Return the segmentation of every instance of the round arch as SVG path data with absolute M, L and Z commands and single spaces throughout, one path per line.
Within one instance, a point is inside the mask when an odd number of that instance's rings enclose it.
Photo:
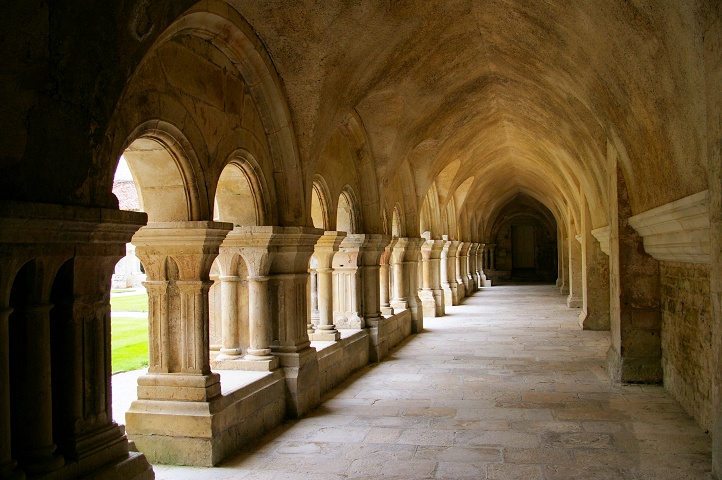
M 336 229 L 340 231 L 345 231 L 350 234 L 359 233 L 360 217 L 358 206 L 358 202 L 352 189 L 347 184 L 342 190 L 338 202 L 336 220 Z

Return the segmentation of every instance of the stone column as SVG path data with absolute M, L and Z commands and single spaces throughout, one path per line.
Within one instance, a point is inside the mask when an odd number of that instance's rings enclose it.
M 495 250 L 496 244 L 492 244 L 489 246 L 490 250 L 489 256 L 490 258 L 490 270 L 495 270 Z
M 575 236 L 576 228 L 570 212 L 569 216 L 568 229 L 569 234 L 568 239 L 568 247 L 569 271 L 568 275 L 569 283 L 569 293 L 567 299 L 567 304 L 568 308 L 581 308 L 583 301 L 582 296 L 581 237 Z
M 440 265 L 442 250 L 444 246 L 444 240 L 426 240 L 421 248 L 423 281 L 422 289 L 419 294 L 422 304 L 424 317 L 434 317 L 443 316 L 445 312 L 444 298 L 440 283 Z
M 452 297 L 452 302 L 448 305 L 458 305 L 461 297 L 459 295 L 459 285 L 457 282 L 457 258 L 460 241 L 452 240 L 448 252 L 448 279 Z
M 393 297 L 390 303 L 392 308 L 397 312 L 408 309 L 408 303 L 409 287 L 404 278 L 404 258 L 406 249 L 408 245 L 408 239 L 404 238 L 397 238 L 393 246 L 392 251 L 391 259 L 394 276 L 394 282 Z
M 15 320 L 26 323 L 26 343 L 22 349 L 23 357 L 17 359 L 23 363 L 28 373 L 20 381 L 20 392 L 13 393 L 23 406 L 18 405 L 12 423 L 18 426 L 19 433 L 14 437 L 19 441 L 15 447 L 16 457 L 25 472 L 32 475 L 36 475 L 51 472 L 64 466 L 64 458 L 56 452 L 56 445 L 53 440 L 53 403 L 51 383 L 51 356 L 49 312 L 53 305 L 42 303 L 17 306 L 13 315 L 20 316 Z
M 238 284 L 241 279 L 235 275 L 219 275 L 221 291 L 222 343 L 218 359 L 231 359 L 242 355 L 242 350 L 240 340 L 240 335 L 238 321 Z
M 564 271 L 565 267 L 564 262 L 565 250 L 563 244 L 563 234 L 562 230 L 558 225 L 557 230 L 557 253 L 558 273 L 556 282 L 556 286 L 559 290 L 561 294 L 564 294 Z
M 311 301 L 311 320 L 307 327 L 308 334 L 311 335 L 315 332 L 315 326 L 319 324 L 320 315 L 318 303 L 318 274 L 316 270 L 318 264 L 314 255 L 311 260 L 310 273 L 310 287 L 311 293 L 310 297 Z
M 269 273 L 268 290 L 269 308 L 272 328 L 272 342 L 270 346 L 273 355 L 278 357 L 284 374 L 288 396 L 286 403 L 289 415 L 295 417 L 302 416 L 320 403 L 319 371 L 316 350 L 311 347 L 307 331 L 309 320 L 309 261 L 314 252 L 315 245 L 322 231 L 318 229 L 303 227 L 253 227 L 273 229 L 274 234 L 270 244 L 273 254 Z
M 609 371 L 613 382 L 656 383 L 663 381 L 661 361 L 661 334 L 660 283 L 659 262 L 645 253 L 641 236 L 629 225 L 628 220 L 632 215 L 627 188 L 622 171 L 617 166 L 616 152 L 611 146 L 607 148 L 611 163 L 610 200 L 610 306 L 611 344 L 608 356 Z
M 487 253 L 487 244 L 480 244 L 479 252 L 477 258 L 478 272 L 480 280 L 480 287 L 491 287 L 492 285 L 491 281 L 486 278 L 485 271 L 485 260 Z
M 125 245 L 137 229 L 148 220 L 144 213 L 72 206 L 13 202 L 11 208 L 0 207 L 0 230 L 3 234 L 0 285 L 0 478 L 24 479 L 22 471 L 38 478 L 66 478 L 85 477 L 102 466 L 112 469 L 119 478 L 145 478 L 153 472 L 142 454 L 128 452 L 128 442 L 123 431 L 112 419 L 110 391 L 111 363 L 109 290 L 115 264 L 126 253 Z M 36 266 L 32 281 L 19 285 L 21 294 L 10 304 L 10 294 L 18 269 L 28 261 Z M 17 460 L 19 467 L 13 468 L 13 460 Z M 10 372 L 10 353 L 13 364 Z
M 145 284 L 149 299 L 149 368 L 146 374 L 138 378 L 138 397 L 126 414 L 127 431 L 138 447 L 155 461 L 173 462 L 184 455 L 187 432 L 190 428 L 205 440 L 195 448 L 194 455 L 206 457 L 209 464 L 213 461 L 215 445 L 210 423 L 198 425 L 198 416 L 212 417 L 211 400 L 221 395 L 220 376 L 210 371 L 208 294 L 211 284 L 209 273 L 220 246 L 232 226 L 228 223 L 192 221 L 188 222 L 157 222 L 143 228 L 133 237 L 137 256 L 142 260 L 146 270 L 147 280 Z M 180 411 L 177 407 L 177 402 L 183 402 L 186 407 Z
M 459 301 L 467 296 L 464 268 L 466 263 L 463 253 L 464 251 L 468 252 L 468 243 L 458 242 L 458 248 L 456 254 L 455 270 L 457 287 L 457 296 Z
M 342 241 L 346 236 L 346 232 L 326 231 L 318 240 L 315 246 L 315 255 L 318 265 L 316 269 L 318 277 L 318 297 L 319 321 L 316 331 L 311 338 L 312 341 L 336 341 L 340 339 L 340 334 L 336 328 L 333 315 L 334 311 L 333 272 L 333 257 L 338 251 Z
M 393 247 L 398 239 L 393 238 L 387 246 L 385 247 L 384 252 L 381 256 L 380 261 L 379 273 L 381 314 L 385 316 L 390 316 L 394 314 L 394 310 L 391 306 L 390 277 L 389 273 Z
M 405 253 L 404 262 L 405 280 L 409 286 L 409 295 L 408 299 L 409 307 L 412 319 L 412 333 L 420 333 L 423 329 L 423 307 L 420 299 L 418 295 L 419 288 L 418 283 L 418 271 L 421 254 L 421 245 L 425 242 L 425 238 L 418 237 L 414 238 L 408 238 L 408 244 Z
M 363 246 L 367 237 L 363 234 L 348 234 L 341 242 L 338 253 L 333 257 L 333 278 L 334 322 L 338 328 L 347 329 L 359 329 L 365 327 L 362 309 L 363 302 L 362 267 Z
M 13 460 L 11 450 L 11 433 L 10 424 L 11 418 L 10 395 L 9 337 L 8 320 L 13 309 L 3 305 L 0 309 L 0 479 L 4 480 L 9 479 L 17 480 L 24 479 L 24 475 L 16 469 L 16 462 Z
M 271 354 L 271 343 L 273 339 L 271 315 L 269 308 L 269 269 L 275 253 L 273 245 L 274 239 L 278 232 L 275 227 L 261 226 L 244 226 L 234 228 L 226 237 L 220 247 L 220 258 L 224 260 L 219 263 L 222 269 L 228 269 L 228 258 L 240 259 L 245 263 L 248 283 L 248 343 L 245 356 L 240 357 L 241 348 L 236 356 L 219 356 L 213 363 L 213 367 L 219 369 L 260 370 L 274 370 L 279 364 L 278 359 Z M 238 330 L 239 326 L 238 314 L 235 320 L 229 320 Z M 238 267 L 234 266 L 233 271 L 238 271 Z
M 469 275 L 469 251 L 472 245 L 470 242 L 465 242 L 461 244 L 459 255 L 459 269 L 457 281 L 463 284 L 464 288 L 464 296 L 469 296 L 473 292 L 472 285 L 472 280 Z
M 363 290 L 363 315 L 366 326 L 370 326 L 370 322 L 376 322 L 381 318 L 380 303 L 380 293 L 379 278 L 380 260 L 391 237 L 379 234 L 366 234 L 362 247 L 361 256 Z
M 452 305 L 454 304 L 452 291 L 450 281 L 450 264 L 449 251 L 451 247 L 451 241 L 448 240 L 448 235 L 442 236 L 444 244 L 441 252 L 440 269 L 441 286 L 443 293 L 445 305 Z
M 582 191 L 584 206 L 581 219 L 582 239 L 582 272 L 583 302 L 582 311 L 579 316 L 581 327 L 586 330 L 610 330 L 609 301 L 609 258 L 602 250 L 600 244 L 592 234 L 589 207 Z
M 468 255 L 468 276 L 469 276 L 473 292 L 479 289 L 481 285 L 476 266 L 477 255 L 480 243 L 472 243 Z
M 560 247 L 560 263 L 562 267 L 561 272 L 562 282 L 561 280 L 560 293 L 567 296 L 570 292 L 569 284 L 570 285 L 569 275 L 570 271 L 569 263 L 569 251 L 570 253 L 568 229 L 565 237 L 562 233 Z

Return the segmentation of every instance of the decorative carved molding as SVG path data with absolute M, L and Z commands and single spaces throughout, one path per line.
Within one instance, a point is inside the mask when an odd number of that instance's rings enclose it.
M 609 243 L 610 231 L 610 226 L 606 226 L 591 231 L 591 234 L 596 238 L 600 245 L 601 250 L 608 256 L 610 255 Z
M 629 223 L 643 238 L 645 251 L 657 260 L 666 261 L 709 264 L 710 235 L 709 226 L 709 192 L 706 190 L 698 193 L 644 212 L 629 219 Z

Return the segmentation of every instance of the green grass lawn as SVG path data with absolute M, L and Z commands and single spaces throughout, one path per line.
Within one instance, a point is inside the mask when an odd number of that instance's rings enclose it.
M 148 323 L 147 318 L 134 318 L 130 317 L 114 316 L 112 319 L 111 331 L 112 359 L 112 372 L 135 370 L 142 368 L 148 365 Z
M 111 296 L 111 309 L 114 314 L 111 321 L 111 355 L 113 372 L 134 370 L 142 368 L 148 365 L 148 323 L 147 316 L 140 317 L 122 316 L 122 312 L 148 312 L 148 297 L 144 294 L 125 296 Z
M 148 312 L 148 299 L 147 294 L 137 294 L 139 295 L 117 296 L 111 296 L 111 310 L 115 312 L 125 311 L 138 312 Z

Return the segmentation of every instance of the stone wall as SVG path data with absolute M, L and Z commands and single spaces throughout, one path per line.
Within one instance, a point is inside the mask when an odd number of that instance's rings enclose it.
M 353 372 L 369 364 L 369 335 L 367 331 L 363 330 L 354 330 L 353 334 L 344 337 L 336 342 L 313 342 L 312 346 L 317 348 L 320 384 L 320 394 L 324 394 L 343 381 Z M 342 330 L 342 334 L 347 333 Z
M 664 382 L 666 388 L 697 421 L 705 429 L 710 429 L 712 420 L 712 407 L 711 390 L 714 377 L 712 343 L 712 320 L 710 310 L 709 281 L 709 271 L 707 265 L 697 264 L 661 262 L 662 325 L 662 339 Z

